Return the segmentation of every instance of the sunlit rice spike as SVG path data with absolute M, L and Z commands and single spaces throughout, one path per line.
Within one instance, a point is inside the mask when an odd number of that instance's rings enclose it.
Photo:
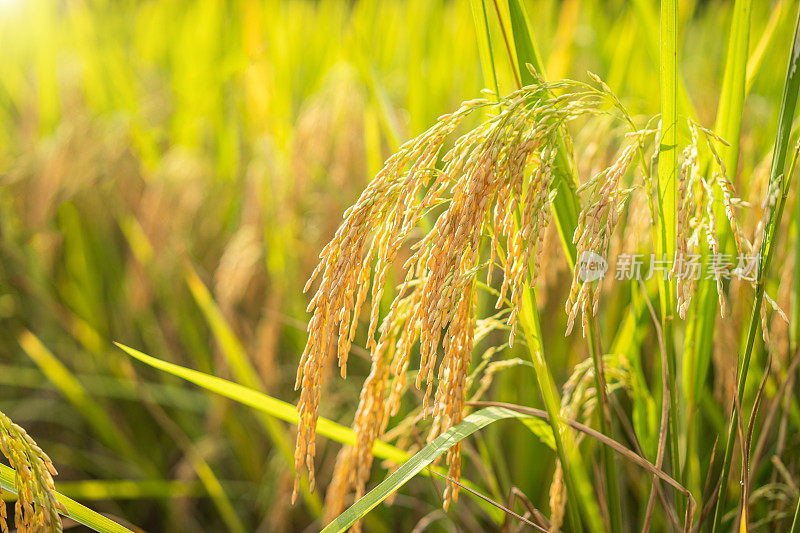
M 300 420 L 295 458 L 296 471 L 313 468 L 315 431 L 324 366 L 335 353 L 344 377 L 362 306 L 370 308 L 366 344 L 370 353 L 370 372 L 364 384 L 354 422 L 356 439 L 351 458 L 354 474 L 348 480 L 358 496 L 364 493 L 372 462 L 372 446 L 399 407 L 409 368 L 419 369 L 413 384 L 422 392 L 422 417 L 431 416 L 430 440 L 459 422 L 464 416 L 467 378 L 475 342 L 478 274 L 485 267 L 489 286 L 496 260 L 503 275 L 496 304 L 510 308 L 505 320 L 509 344 L 514 342 L 522 294 L 537 282 L 546 227 L 549 223 L 556 155 L 569 137 L 564 124 L 579 117 L 608 113 L 608 101 L 622 109 L 606 88 L 568 81 L 538 83 L 517 91 L 491 106 L 494 114 L 455 139 L 449 138 L 468 116 L 489 105 L 486 100 L 469 101 L 400 148 L 366 188 L 324 250 L 314 274 L 320 283 L 311 301 L 308 341 L 298 368 L 297 384 L 301 389 L 298 407 Z M 617 149 L 617 158 L 584 189 L 587 195 L 573 237 L 579 255 L 587 251 L 606 259 L 610 242 L 633 189 L 625 180 L 645 138 L 657 131 L 646 128 Z M 599 284 L 581 279 L 576 268 L 565 305 L 568 334 L 580 312 L 583 329 L 599 308 Z M 459 480 L 460 448 L 454 446 L 448 454 L 449 478 Z M 425 215 L 437 217 L 423 237 L 414 233 Z M 447 483 L 445 506 L 457 497 L 458 485 Z M 404 281 L 396 292 L 387 284 L 395 276 Z M 685 195 L 692 194 L 689 162 Z M 682 230 L 690 230 L 688 203 Z M 392 298 L 387 312 L 383 312 L 386 297 Z M 419 359 L 414 361 L 414 346 L 418 346 Z
M 65 507 L 56 499 L 53 477 L 57 472 L 50 459 L 27 433 L 24 429 L 14 423 L 2 413 L 0 413 L 0 451 L 15 471 L 15 483 L 17 490 L 17 502 L 15 508 L 15 527 L 20 531 L 37 531 L 62 532 L 62 524 L 59 512 L 66 513 Z M 0 526 L 3 531 L 8 531 L 6 507 L 4 503 L 0 508 Z

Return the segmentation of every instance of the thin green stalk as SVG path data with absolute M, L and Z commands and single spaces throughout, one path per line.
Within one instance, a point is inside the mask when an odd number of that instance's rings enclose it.
M 593 316 L 589 321 L 591 326 L 587 328 L 588 334 L 587 340 L 594 368 L 595 386 L 599 396 L 599 411 L 598 416 L 600 432 L 608 436 L 612 436 L 609 398 L 602 355 L 597 330 L 596 320 Z M 606 492 L 608 496 L 610 509 L 609 515 L 612 531 L 622 532 L 621 507 L 619 497 L 619 488 L 613 450 L 608 447 L 602 447 L 604 475 L 606 484 Z
M 750 358 L 760 324 L 760 311 L 764 294 L 767 274 L 775 246 L 776 233 L 782 216 L 791 176 L 785 177 L 784 170 L 792 123 L 800 89 L 800 10 L 799 8 L 793 42 L 790 55 L 779 120 L 778 131 L 774 148 L 768 190 L 775 190 L 776 184 L 782 193 L 771 213 L 766 230 L 768 236 L 763 239 L 760 252 L 760 260 L 757 269 L 755 298 L 752 310 L 745 349 L 741 359 L 737 390 L 739 398 L 743 398 Z M 733 405 L 722 468 L 720 488 L 713 521 L 712 533 L 720 528 L 726 502 L 727 487 L 736 432 L 737 408 Z
M 520 309 L 520 321 L 533 364 L 540 390 L 548 416 L 548 420 L 552 429 L 557 453 L 563 469 L 567 492 L 568 503 L 567 507 L 572 531 L 582 531 L 580 519 L 577 515 L 576 496 L 580 496 L 579 501 L 590 530 L 596 533 L 605 531 L 600 519 L 600 511 L 594 499 L 589 479 L 581 457 L 570 431 L 562 422 L 560 414 L 560 403 L 557 390 L 543 355 L 541 328 L 537 309 L 535 303 L 535 289 L 523 291 Z
M 560 139 L 555 163 L 558 179 L 554 179 L 553 187 L 558 191 L 553 203 L 553 211 L 563 247 L 567 255 L 571 268 L 575 268 L 577 260 L 577 252 L 572 237 L 577 225 L 577 219 L 580 203 L 574 188 L 574 175 L 565 143 Z M 525 7 L 519 0 L 508 0 L 508 7 L 519 72 L 522 79 L 522 83 L 526 85 L 536 81 L 526 66 L 530 63 L 541 78 L 545 78 L 542 61 Z M 598 351 L 599 339 L 595 320 L 589 320 L 588 341 L 590 354 L 595 368 L 596 385 L 600 395 L 601 407 L 598 418 L 600 431 L 613 439 L 607 390 L 602 365 L 602 356 Z M 622 532 L 622 523 L 618 481 L 613 453 L 610 449 L 603 448 L 603 466 L 611 530 L 615 532 Z
M 734 183 L 738 164 L 740 137 L 747 80 L 748 50 L 750 34 L 752 0 L 737 0 L 734 7 L 722 86 L 714 131 L 730 144 L 719 147 L 720 155 L 730 177 Z M 684 388 L 687 401 L 687 433 L 685 455 L 687 461 L 685 468 L 693 474 L 694 486 L 699 487 L 699 472 L 697 468 L 690 468 L 691 463 L 696 463 L 697 454 L 694 450 L 695 436 L 693 415 L 699 394 L 699 388 L 703 386 L 709 365 L 716 321 L 718 300 L 715 282 L 705 279 L 699 292 L 698 303 L 691 318 L 695 327 L 689 328 L 683 362 Z M 721 225 L 720 249 L 725 251 L 730 235 L 729 227 Z M 716 207 L 717 220 L 725 220 L 724 205 L 719 202 Z
M 497 98 L 500 98 L 500 93 L 491 43 L 488 18 L 486 7 L 486 0 L 472 0 L 471 4 L 475 27 L 478 46 L 480 55 L 484 78 L 486 85 L 494 90 Z
M 662 0 L 661 5 L 660 51 L 661 119 L 661 144 L 659 148 L 658 181 L 658 233 L 657 248 L 659 257 L 674 257 L 676 237 L 675 215 L 676 211 L 677 145 L 677 90 L 678 84 L 677 61 L 678 42 L 677 35 L 677 21 L 678 15 L 677 0 Z M 672 319 L 673 307 L 672 302 L 673 284 L 670 280 L 662 279 L 659 284 L 659 298 L 661 310 L 661 318 L 668 364 L 668 382 L 670 397 L 669 422 L 669 443 L 673 475 L 680 483 L 681 479 L 680 457 L 678 450 L 678 411 L 676 378 L 676 357 L 672 327 Z
M 795 512 L 791 528 L 790 533 L 796 533 L 800 532 L 800 498 L 798 501 Z

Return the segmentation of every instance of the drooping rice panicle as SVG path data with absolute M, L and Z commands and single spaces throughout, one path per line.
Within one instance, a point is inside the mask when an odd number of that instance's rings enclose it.
M 352 480 L 361 491 L 371 462 L 371 443 L 382 432 L 390 414 L 395 411 L 404 385 L 412 345 L 419 342 L 420 360 L 415 386 L 424 388 L 423 413 L 431 411 L 435 420 L 431 435 L 448 428 L 462 416 L 465 377 L 470 361 L 475 318 L 473 309 L 476 275 L 481 266 L 479 253 L 485 222 L 490 218 L 494 230 L 491 247 L 495 256 L 505 258 L 500 303 L 510 294 L 513 309 L 508 319 L 512 343 L 517 318 L 513 306 L 530 277 L 529 262 L 541 248 L 543 233 L 547 225 L 552 161 L 561 123 L 587 113 L 597 113 L 596 105 L 606 97 L 583 83 L 557 82 L 546 87 L 532 86 L 516 92 L 496 105 L 494 117 L 457 139 L 442 158 L 443 168 L 435 168 L 447 137 L 472 111 L 488 106 L 486 99 L 467 102 L 455 113 L 441 117 L 438 123 L 420 136 L 406 144 L 390 158 L 353 207 L 345 213 L 345 221 L 319 256 L 321 260 L 308 285 L 321 276 L 320 285 L 310 303 L 309 339 L 299 366 L 296 386 L 301 389 L 299 408 L 301 418 L 295 461 L 298 472 L 303 465 L 313 472 L 314 429 L 318 415 L 322 365 L 335 353 L 343 376 L 360 314 L 370 288 L 369 275 L 372 269 L 372 301 L 367 340 L 374 365 L 365 383 L 355 425 L 359 438 L 354 448 L 356 472 Z M 449 200 L 447 209 L 439 216 L 430 232 L 414 245 L 414 252 L 404 265 L 406 277 L 379 329 L 379 310 L 388 270 L 419 220 L 441 199 Z M 431 410 L 429 405 L 437 362 L 436 354 L 444 332 L 445 355 L 439 371 L 440 382 Z M 458 462 L 458 451 L 451 452 L 451 464 Z M 374 405 L 385 405 L 383 412 L 375 412 Z M 387 395 L 390 375 L 392 389 Z
M 62 532 L 62 524 L 59 511 L 66 512 L 63 506 L 56 498 L 53 477 L 57 472 L 50 459 L 26 432 L 26 431 L 0 412 L 0 450 L 15 471 L 15 483 L 17 491 L 17 501 L 15 505 L 15 527 L 19 532 L 32 531 Z M 5 504 L 1 498 L 0 501 L 0 525 L 3 531 L 8 532 Z
M 580 214 L 573 238 L 579 258 L 594 257 L 606 258 L 611 235 L 615 228 L 630 191 L 620 187 L 620 182 L 632 161 L 638 147 L 635 143 L 624 148 L 618 158 L 610 167 L 594 177 L 590 183 L 598 182 L 597 189 L 593 194 L 588 204 Z M 584 335 L 588 327 L 588 317 L 597 313 L 599 290 L 591 291 L 593 279 L 584 277 L 584 272 L 577 267 L 574 273 L 569 295 L 565 307 L 568 317 L 566 335 L 572 331 L 575 318 L 580 310 L 582 317 L 582 324 Z
M 687 269 L 689 265 L 689 258 L 693 255 L 696 232 L 697 202 L 695 196 L 695 189 L 698 171 L 697 130 L 690 124 L 692 141 L 684 150 L 682 156 L 683 160 L 679 177 L 678 199 L 676 219 L 676 244 L 674 261 L 670 276 L 676 280 L 677 306 L 679 316 L 684 320 L 690 303 L 694 286 L 692 275 Z
M 307 309 L 313 314 L 308 326 L 309 337 L 298 368 L 296 387 L 301 389 L 295 467 L 298 474 L 305 465 L 313 488 L 315 426 L 319 410 L 322 367 L 335 356 L 344 378 L 349 354 L 362 311 L 371 296 L 366 344 L 370 349 L 371 369 L 365 381 L 353 425 L 358 437 L 348 459 L 351 471 L 347 481 L 359 498 L 364 492 L 372 464 L 372 446 L 399 407 L 416 346 L 419 354 L 415 386 L 422 391 L 422 417 L 432 416 L 429 440 L 463 419 L 467 380 L 475 341 L 477 276 L 483 269 L 490 285 L 495 264 L 502 273 L 495 307 L 507 306 L 508 345 L 514 344 L 521 293 L 536 282 L 550 216 L 556 152 L 567 134 L 563 124 L 581 117 L 613 114 L 621 110 L 627 124 L 633 122 L 608 89 L 568 80 L 527 86 L 492 105 L 486 100 L 467 101 L 455 112 L 444 116 L 425 133 L 399 147 L 345 215 L 342 224 L 320 254 L 320 261 L 305 289 L 320 280 Z M 633 189 L 622 181 L 632 162 L 643 149 L 643 139 L 658 131 L 646 128 L 628 135 L 634 140 L 622 148 L 613 163 L 580 188 L 594 188 L 586 206 L 580 212 L 574 238 L 578 251 L 607 258 L 612 235 Z M 584 329 L 598 309 L 600 287 L 580 279 L 576 269 L 566 307 L 569 332 L 580 310 Z M 404 276 L 384 317 L 379 315 L 390 268 L 396 263 L 399 250 L 410 243 L 412 252 L 402 266 Z M 471 113 L 488 108 L 493 113 L 487 120 L 450 142 L 450 137 Z M 439 213 L 429 231 L 414 243 L 411 234 L 425 215 Z M 459 480 L 460 449 L 456 445 L 448 454 L 451 479 Z M 458 484 L 447 483 L 445 506 L 457 496 Z M 350 488 L 339 482 L 340 495 Z

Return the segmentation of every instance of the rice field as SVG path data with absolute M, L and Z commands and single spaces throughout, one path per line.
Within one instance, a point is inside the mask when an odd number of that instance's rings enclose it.
M 800 70 L 800 6 L 796 0 L 376 0 L 106 1 L 3 0 L 0 7 L 0 521 L 1 531 L 465 532 L 800 531 L 800 205 L 797 201 Z

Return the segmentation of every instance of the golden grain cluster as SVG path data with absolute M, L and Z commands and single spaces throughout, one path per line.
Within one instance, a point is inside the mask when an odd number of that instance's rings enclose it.
M 15 470 L 15 484 L 17 495 L 14 519 L 15 526 L 18 532 L 62 531 L 62 523 L 58 511 L 66 512 L 62 504 L 56 499 L 53 478 L 57 473 L 50 459 L 25 431 L 0 412 L 0 450 Z M 0 497 L 0 527 L 4 533 L 8 533 L 6 504 Z
M 341 508 L 350 490 L 363 496 L 372 463 L 372 447 L 400 406 L 415 344 L 419 352 L 415 385 L 422 392 L 422 417 L 431 417 L 429 441 L 463 419 L 467 379 L 475 341 L 478 274 L 484 271 L 491 286 L 495 267 L 503 273 L 496 308 L 508 306 L 509 346 L 514 343 L 521 292 L 536 283 L 545 232 L 550 219 L 556 179 L 567 179 L 571 169 L 558 168 L 557 155 L 569 145 L 566 124 L 580 117 L 611 114 L 632 128 L 621 147 L 609 143 L 618 153 L 612 164 L 588 180 L 578 191 L 591 189 L 572 238 L 579 254 L 590 252 L 607 259 L 610 239 L 635 186 L 623 179 L 634 161 L 644 155 L 646 141 L 656 130 L 633 128 L 633 121 L 607 86 L 595 78 L 597 86 L 570 81 L 536 83 L 492 103 L 485 99 L 466 102 L 455 112 L 441 117 L 435 125 L 393 154 L 345 216 L 333 238 L 324 248 L 306 290 L 319 278 L 318 287 L 309 305 L 308 341 L 299 365 L 296 387 L 301 389 L 295 466 L 298 474 L 305 465 L 314 487 L 315 429 L 319 411 L 323 369 L 335 356 L 343 378 L 361 314 L 371 292 L 369 328 L 366 336 L 372 368 L 363 386 L 353 426 L 357 436 L 355 445 L 340 454 L 334 477 L 335 494 L 327 494 Z M 677 248 L 683 253 L 698 240 L 694 233 L 705 227 L 712 253 L 717 248 L 711 196 L 705 197 L 708 207 L 704 217 L 697 200 L 696 139 L 687 151 L 682 176 Z M 576 269 L 566 306 L 568 334 L 580 310 L 583 324 L 597 313 L 600 283 L 580 278 Z M 379 312 L 389 273 L 402 247 L 411 244 L 410 256 L 402 265 L 404 277 L 382 321 Z M 458 444 L 448 452 L 449 480 L 445 493 L 445 505 L 457 497 L 461 450 Z M 726 211 L 734 228 L 732 187 L 715 151 L 716 180 L 723 188 Z M 450 137 L 471 113 L 488 109 L 490 118 L 450 142 Z M 413 232 L 428 214 L 436 217 L 433 226 L 415 242 Z M 679 312 L 687 306 L 691 288 L 679 284 Z M 647 168 L 643 168 L 645 185 L 649 189 Z

